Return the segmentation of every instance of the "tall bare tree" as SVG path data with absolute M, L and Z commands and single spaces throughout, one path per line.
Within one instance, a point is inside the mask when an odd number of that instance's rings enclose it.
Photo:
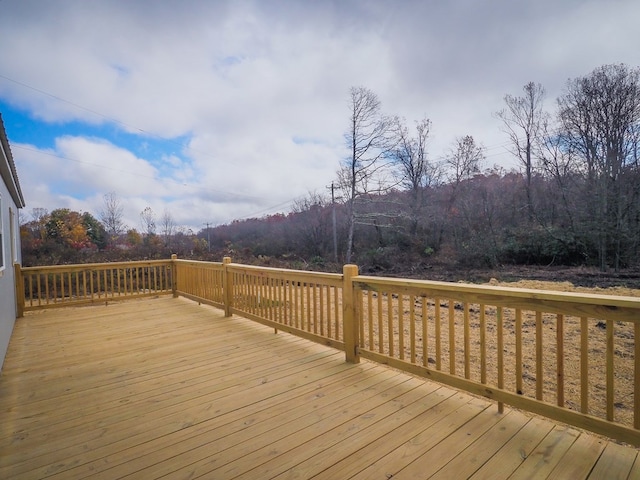
M 587 76 L 569 80 L 564 94 L 558 100 L 559 114 L 564 144 L 582 158 L 588 196 L 586 218 L 590 219 L 591 231 L 595 233 L 600 267 L 603 271 L 611 265 L 617 270 L 621 265 L 625 243 L 637 243 L 639 210 L 637 205 L 640 200 L 637 183 L 640 148 L 638 137 L 640 130 L 640 69 L 632 69 L 623 64 L 601 66 Z
M 484 148 L 476 143 L 471 135 L 456 138 L 454 145 L 450 152 L 445 158 L 445 163 L 448 168 L 449 186 L 450 193 L 447 208 L 447 214 L 455 244 L 459 241 L 461 231 L 467 229 L 459 224 L 460 214 L 464 216 L 465 223 L 469 222 L 468 214 L 470 210 L 464 207 L 469 203 L 469 199 L 463 197 L 472 195 L 473 187 L 469 181 L 481 171 L 481 165 L 484 159 Z M 444 235 L 445 224 L 442 222 L 440 237 Z
M 156 221 L 155 212 L 148 205 L 140 214 L 141 223 L 142 227 L 142 231 L 148 236 L 153 236 L 156 232 Z
M 416 122 L 415 133 L 411 133 L 403 121 L 398 122 L 396 131 L 397 139 L 396 146 L 392 151 L 390 155 L 396 166 L 402 185 L 409 191 L 411 200 L 410 211 L 411 220 L 410 234 L 414 236 L 417 232 L 419 220 L 425 201 L 426 188 L 434 184 L 438 178 L 438 167 L 427 159 L 427 144 L 431 128 L 431 121 L 425 118 Z
M 394 120 L 381 114 L 381 104 L 376 94 L 365 87 L 352 87 L 350 91 L 349 108 L 349 128 L 344 137 L 351 154 L 342 166 L 338 173 L 340 185 L 344 192 L 348 220 L 347 237 L 346 262 L 350 263 L 353 251 L 354 233 L 357 212 L 356 207 L 358 200 L 364 196 L 384 191 L 389 185 L 386 157 L 387 153 L 393 148 L 391 137 L 392 128 Z
M 542 138 L 543 128 L 547 115 L 543 109 L 543 105 L 545 94 L 545 88 L 539 83 L 529 82 L 523 87 L 524 95 L 519 97 L 507 94 L 504 98 L 506 108 L 499 111 L 495 114 L 503 123 L 504 132 L 508 135 L 511 145 L 511 151 L 516 158 L 518 158 L 525 171 L 526 185 L 527 212 L 529 220 L 533 220 L 534 212 L 532 197 L 532 180 L 534 168 L 534 152 Z
M 483 160 L 484 160 L 484 148 L 476 143 L 475 139 L 470 135 L 456 138 L 454 146 L 444 160 L 449 168 L 449 178 L 452 184 L 456 187 L 463 181 L 472 178 L 475 174 L 480 173 Z
M 120 235 L 126 231 L 126 226 L 123 221 L 123 207 L 115 192 L 109 192 L 103 196 L 103 206 L 99 214 L 100 219 L 109 237 L 109 241 L 112 242 Z
M 161 232 L 163 236 L 165 246 L 168 247 L 171 245 L 171 239 L 173 235 L 176 225 L 172 215 L 169 210 L 165 208 L 161 217 L 160 222 Z

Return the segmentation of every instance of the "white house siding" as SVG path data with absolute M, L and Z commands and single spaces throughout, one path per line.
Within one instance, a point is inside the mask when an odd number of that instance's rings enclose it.
M 14 259 L 21 264 L 21 258 L 20 251 L 11 246 L 13 242 L 15 246 L 16 236 L 20 230 L 17 225 L 17 205 L 13 201 L 4 183 L 0 183 L 0 207 L 2 220 L 2 243 L 4 268 L 0 272 L 0 370 L 4 360 L 16 317 L 15 277 L 13 264 Z M 13 219 L 14 225 L 12 229 L 10 224 Z M 10 211 L 15 212 L 10 216 Z
M 13 160 L 1 116 L 0 117 L 0 211 L 2 260 L 0 268 L 0 370 L 2 367 L 16 319 L 17 311 L 15 287 L 14 263 L 21 263 L 21 251 L 18 220 L 18 208 L 24 208 L 24 202 Z

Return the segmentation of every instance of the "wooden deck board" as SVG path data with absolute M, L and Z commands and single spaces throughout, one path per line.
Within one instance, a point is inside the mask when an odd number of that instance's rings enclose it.
M 328 479 L 371 478 L 524 478 L 636 478 L 640 469 L 638 450 L 626 447 L 511 409 L 500 415 L 494 403 L 372 363 L 346 364 L 344 353 L 285 334 L 238 317 L 224 318 L 221 311 L 183 299 L 164 297 L 96 306 L 34 312 L 17 321 L 0 380 L 0 478 L 106 478 L 229 478 Z

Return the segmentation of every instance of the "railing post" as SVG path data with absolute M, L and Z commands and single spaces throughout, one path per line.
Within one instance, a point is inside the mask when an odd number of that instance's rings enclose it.
M 21 265 L 18 263 L 14 263 L 14 276 L 16 295 L 16 318 L 21 318 L 24 316 L 25 302 L 25 297 L 24 280 L 21 269 Z
M 177 258 L 177 254 L 172 254 L 171 257 L 172 289 L 172 293 L 174 298 L 178 298 L 177 279 L 177 261 L 176 263 Z
M 358 317 L 356 311 L 353 277 L 358 276 L 358 269 L 357 265 L 343 265 L 343 286 L 342 290 L 344 342 L 345 346 L 346 361 L 350 363 L 359 363 L 360 359 L 358 350 L 359 344 L 359 334 Z
M 223 293 L 224 305 L 225 317 L 229 317 L 232 315 L 231 311 L 233 299 L 233 280 L 232 275 L 229 271 L 228 266 L 231 262 L 231 257 L 225 256 L 223 259 Z

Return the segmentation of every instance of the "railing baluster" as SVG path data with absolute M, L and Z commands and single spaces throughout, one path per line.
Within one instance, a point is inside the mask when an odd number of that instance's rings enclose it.
M 324 300 L 324 287 L 322 284 L 318 287 L 319 293 L 319 315 L 320 329 L 320 333 L 323 337 L 326 334 L 325 329 L 325 323 Z
M 536 400 L 543 400 L 543 388 L 544 384 L 543 379 L 543 329 L 542 312 L 538 311 L 535 312 L 536 318 Z
M 634 411 L 633 415 L 634 421 L 634 429 L 640 429 L 640 322 L 636 321 L 634 324 L 634 368 L 633 366 L 634 374 Z
M 503 311 L 502 307 L 497 307 L 496 316 L 497 353 L 497 385 L 498 389 L 504 389 L 504 349 L 503 326 Z M 503 413 L 504 409 L 504 402 L 498 402 L 498 409 L 499 413 Z
M 581 383 L 581 412 L 585 414 L 589 414 L 589 346 L 588 317 L 581 317 L 580 322 L 581 326 L 580 329 L 581 333 L 580 352 L 580 367 L 581 375 L 580 379 Z M 636 342 L 636 346 L 640 343 Z
M 470 364 L 471 349 L 470 338 L 470 327 L 469 310 L 470 306 L 465 302 L 463 304 L 463 318 L 464 326 L 463 324 L 464 347 L 464 363 L 465 379 L 471 379 Z
M 383 314 L 383 295 L 381 291 L 377 291 L 377 302 L 378 306 L 377 311 L 378 326 L 379 346 L 379 353 L 384 353 L 384 337 Z
M 387 311 L 388 333 L 388 354 L 390 357 L 394 357 L 394 341 L 393 318 L 393 296 L 390 292 L 386 292 L 387 298 Z
M 333 288 L 334 292 L 334 307 L 335 329 L 335 340 L 339 340 L 345 336 L 342 330 L 341 332 L 340 325 L 341 314 L 340 311 L 340 293 L 338 288 L 334 286 Z
M 479 334 L 480 338 L 480 374 L 481 378 L 480 380 L 482 384 L 487 384 L 487 351 L 486 328 L 486 317 L 485 310 L 486 306 L 484 304 L 480 304 L 479 308 L 480 310 L 479 328 L 480 328 Z
M 33 275 L 29 275 L 28 277 L 29 293 L 29 306 L 33 306 L 34 303 L 33 298 Z M 38 304 L 40 304 L 39 286 L 38 289 Z
M 364 298 L 362 289 L 357 289 L 355 293 L 357 297 L 354 299 L 356 303 L 356 316 L 358 324 L 358 335 L 359 339 L 358 347 L 364 345 L 364 330 L 365 323 L 363 319 L 363 312 Z
M 398 335 L 399 339 L 398 342 L 399 358 L 403 361 L 405 357 L 404 326 L 404 297 L 402 294 L 398 294 L 397 299 L 398 323 Z
M 373 291 L 369 289 L 367 292 L 367 315 L 368 337 L 367 342 L 370 350 L 374 350 L 374 330 L 373 325 L 374 321 L 373 310 Z
M 451 298 L 448 302 L 449 328 L 448 326 L 449 344 L 449 366 L 450 374 L 455 375 L 456 373 L 456 353 L 455 320 L 455 303 Z
M 318 302 L 317 295 L 318 295 L 317 288 L 317 284 L 313 282 L 312 287 L 312 293 L 313 301 L 312 305 L 313 319 L 314 329 L 313 327 L 313 332 L 317 334 L 318 332 L 318 315 L 317 300 Z
M 434 300 L 435 304 L 435 329 L 436 351 L 436 368 L 439 372 L 442 368 L 442 352 L 441 325 L 440 299 L 436 297 Z
M 522 395 L 523 393 L 523 374 L 522 341 L 522 309 L 515 309 L 515 369 L 516 393 Z
M 409 334 L 410 340 L 410 359 L 411 363 L 416 363 L 416 334 L 415 323 L 416 319 L 415 312 L 415 295 L 409 295 L 409 314 L 410 330 Z
M 557 356 L 556 364 L 557 374 L 557 383 L 556 387 L 557 391 L 557 405 L 563 408 L 565 404 L 564 393 L 564 316 L 561 314 L 557 314 L 557 324 L 556 328 L 557 340 L 556 350 Z
M 326 285 L 326 313 L 327 335 L 328 338 L 332 338 L 332 324 L 331 307 L 332 303 L 331 298 L 331 287 L 328 285 Z
M 422 321 L 423 355 L 423 366 L 428 368 L 429 361 L 428 348 L 429 344 L 428 333 L 428 301 L 426 297 L 420 297 L 421 315 Z
M 80 298 L 82 296 L 80 292 L 80 280 L 79 282 L 80 276 L 80 272 L 75 272 L 75 279 L 76 293 L 76 297 Z
M 614 420 L 614 324 L 612 320 L 607 319 L 606 322 L 606 418 L 609 422 Z

